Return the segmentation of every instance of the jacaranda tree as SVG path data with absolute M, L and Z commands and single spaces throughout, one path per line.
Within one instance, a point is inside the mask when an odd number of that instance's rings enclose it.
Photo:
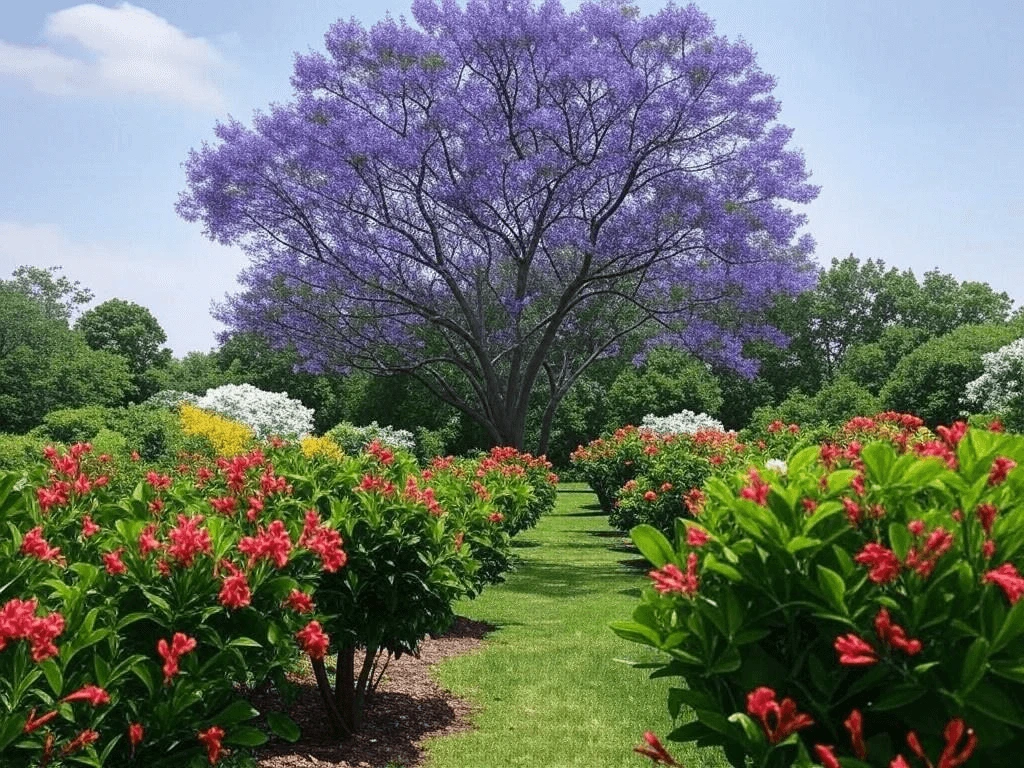
M 355 21 L 336 23 L 326 35 L 326 51 L 296 57 L 293 99 L 256 115 L 251 128 L 234 120 L 216 126 L 217 143 L 193 151 L 186 164 L 188 184 L 178 207 L 185 219 L 202 221 L 210 238 L 244 246 L 252 258 L 240 292 L 220 307 L 220 316 L 235 330 L 257 332 L 279 345 L 294 345 L 310 371 L 355 368 L 382 374 L 409 373 L 487 428 L 495 442 L 522 446 L 530 398 L 543 398 L 542 451 L 557 406 L 581 372 L 601 356 L 617 354 L 625 339 L 683 347 L 709 361 L 748 366 L 741 353 L 744 341 L 776 335 L 760 318 L 775 296 L 808 286 L 811 239 L 798 233 L 804 218 L 788 206 L 814 199 L 801 154 L 788 147 L 791 131 L 778 123 L 773 79 L 758 67 L 750 47 L 715 35 L 711 20 L 695 8 L 670 7 L 650 16 L 619 2 L 586 2 L 570 13 L 555 0 L 467 0 L 413 0 L 412 23 L 387 19 L 367 28 Z

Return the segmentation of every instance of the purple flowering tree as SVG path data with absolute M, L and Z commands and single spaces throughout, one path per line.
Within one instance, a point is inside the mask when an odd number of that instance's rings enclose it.
M 750 370 L 740 351 L 745 341 L 774 336 L 761 317 L 777 294 L 798 292 L 811 284 L 811 239 L 798 233 L 804 218 L 790 207 L 815 197 L 801 154 L 787 146 L 792 132 L 778 122 L 773 79 L 758 68 L 750 47 L 715 35 L 712 22 L 697 9 L 670 7 L 646 17 L 628 4 L 588 1 L 571 13 L 554 0 L 466 0 L 414 0 L 413 23 L 388 19 L 368 29 L 356 21 L 338 22 L 326 34 L 326 51 L 296 57 L 293 100 L 256 115 L 251 128 L 233 120 L 216 127 L 217 142 L 192 152 L 186 164 L 188 185 L 177 206 L 182 217 L 203 222 L 208 237 L 245 247 L 252 263 L 241 277 L 243 290 L 220 307 L 219 314 L 233 330 L 257 332 L 278 345 L 295 346 L 309 371 L 360 369 L 379 374 L 408 373 L 487 428 L 495 442 L 523 447 L 530 400 L 543 402 L 540 449 L 545 450 L 552 417 L 571 385 L 594 360 L 618 353 L 623 340 L 680 346 L 707 360 Z

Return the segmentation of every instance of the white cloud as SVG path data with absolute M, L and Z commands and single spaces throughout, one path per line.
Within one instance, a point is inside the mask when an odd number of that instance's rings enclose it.
M 62 266 L 64 275 L 95 292 L 95 304 L 115 297 L 133 301 L 150 309 L 167 333 L 169 345 L 178 356 L 193 350 L 206 351 L 215 345 L 215 335 L 222 327 L 210 314 L 211 302 L 237 289 L 236 276 L 248 261 L 240 250 L 221 246 L 206 240 L 197 233 L 185 233 L 183 241 L 153 246 L 122 242 L 81 242 L 70 237 L 56 226 L 0 220 L 0 279 L 6 279 L 17 266 L 25 264 L 42 267 Z
M 224 63 L 219 51 L 203 38 L 191 37 L 161 17 L 145 9 L 124 3 L 112 8 L 86 2 L 47 16 L 44 34 L 55 43 L 68 42 L 83 48 L 83 55 L 73 56 L 55 50 L 55 46 L 32 46 L 0 41 L 0 74 L 23 78 L 39 91 L 61 95 L 146 95 L 203 109 L 220 110 L 224 101 L 214 78 Z

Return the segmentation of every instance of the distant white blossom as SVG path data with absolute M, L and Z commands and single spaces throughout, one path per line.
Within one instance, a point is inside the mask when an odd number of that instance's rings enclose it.
M 415 447 L 415 437 L 410 431 L 396 428 L 392 426 L 382 426 L 374 421 L 365 426 L 357 426 L 349 422 L 342 422 L 327 432 L 327 436 L 331 438 L 348 453 L 358 453 L 375 440 L 386 446 L 414 453 Z
M 157 392 L 144 401 L 143 405 L 154 407 L 171 408 L 176 408 L 183 403 L 197 404 L 199 400 L 199 396 L 189 392 L 168 389 L 164 389 Z
M 209 390 L 194 403 L 197 407 L 217 413 L 225 417 L 249 426 L 260 439 L 275 435 L 286 437 L 304 437 L 313 431 L 314 410 L 306 407 L 298 400 L 289 398 L 286 392 L 267 392 L 249 384 L 228 384 Z
M 646 415 L 641 423 L 641 427 L 662 434 L 692 434 L 701 430 L 713 430 L 724 431 L 724 427 L 721 422 L 703 413 L 697 413 L 687 410 L 681 412 L 662 417 L 657 417 L 652 414 Z
M 980 412 L 1001 414 L 1024 402 L 1024 339 L 1019 339 L 994 352 L 983 355 L 983 374 L 968 384 L 965 393 L 965 401 L 967 405 Z
M 779 459 L 772 458 L 765 461 L 765 468 L 778 474 L 785 475 L 788 470 L 787 462 Z

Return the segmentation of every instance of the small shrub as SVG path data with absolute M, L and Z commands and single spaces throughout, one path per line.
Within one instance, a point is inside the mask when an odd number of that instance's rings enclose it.
M 180 407 L 180 416 L 182 428 L 186 435 L 206 439 L 218 455 L 233 455 L 241 453 L 253 442 L 254 434 L 249 427 L 186 403 Z
M 228 384 L 208 390 L 196 403 L 196 407 L 216 413 L 228 419 L 248 426 L 260 440 L 275 435 L 283 437 L 302 437 L 311 433 L 314 427 L 314 411 L 304 406 L 300 401 L 291 398 L 284 392 L 268 392 L 248 384 Z

